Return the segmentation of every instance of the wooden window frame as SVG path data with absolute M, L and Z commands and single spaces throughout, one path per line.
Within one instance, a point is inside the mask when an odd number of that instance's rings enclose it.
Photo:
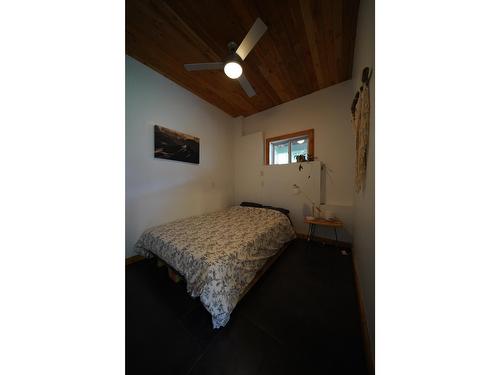
M 307 129 L 307 130 L 296 132 L 270 138 L 266 138 L 265 147 L 265 161 L 266 165 L 270 165 L 270 143 L 278 141 L 301 137 L 306 136 L 308 137 L 308 156 L 311 155 L 314 160 L 314 129 Z

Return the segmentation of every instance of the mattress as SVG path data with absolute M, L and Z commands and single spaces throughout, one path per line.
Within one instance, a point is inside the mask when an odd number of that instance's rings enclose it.
M 146 257 L 158 256 L 182 275 L 186 280 L 188 293 L 193 297 L 199 297 L 202 303 L 212 316 L 213 327 L 218 328 L 227 324 L 240 296 L 269 258 L 276 254 L 284 244 L 295 238 L 295 232 L 287 216 L 279 211 L 261 208 L 235 206 L 224 210 L 174 221 L 167 224 L 148 229 L 141 235 L 135 247 L 137 253 Z

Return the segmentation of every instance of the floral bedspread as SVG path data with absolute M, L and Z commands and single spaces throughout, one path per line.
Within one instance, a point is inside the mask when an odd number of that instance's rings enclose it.
M 141 236 L 136 244 L 136 252 L 147 257 L 155 254 L 185 277 L 188 291 L 192 297 L 199 297 L 204 306 L 211 314 L 214 328 L 225 326 L 229 320 L 232 311 L 238 302 L 240 295 L 269 257 L 273 256 L 285 243 L 295 238 L 295 232 L 286 215 L 270 209 L 234 206 L 228 209 L 176 221 L 146 230 Z

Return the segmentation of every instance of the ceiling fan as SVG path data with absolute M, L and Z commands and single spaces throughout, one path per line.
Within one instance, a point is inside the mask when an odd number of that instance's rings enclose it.
M 267 29 L 267 27 L 260 18 L 257 18 L 249 31 L 239 46 L 234 42 L 228 43 L 229 54 L 224 62 L 185 64 L 184 66 L 187 71 L 212 70 L 223 70 L 228 77 L 232 79 L 237 79 L 248 97 L 252 97 L 256 94 L 255 91 L 243 73 L 241 63 L 247 56 L 255 46 Z

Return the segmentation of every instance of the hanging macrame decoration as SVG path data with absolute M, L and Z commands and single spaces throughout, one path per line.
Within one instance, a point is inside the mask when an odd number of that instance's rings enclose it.
M 369 138 L 370 105 L 369 86 L 369 82 L 371 75 L 369 68 L 364 68 L 362 76 L 362 85 L 356 94 L 351 107 L 353 129 L 355 134 L 355 145 L 356 149 L 355 164 L 355 191 L 359 192 L 364 190 L 365 186 L 368 152 Z

